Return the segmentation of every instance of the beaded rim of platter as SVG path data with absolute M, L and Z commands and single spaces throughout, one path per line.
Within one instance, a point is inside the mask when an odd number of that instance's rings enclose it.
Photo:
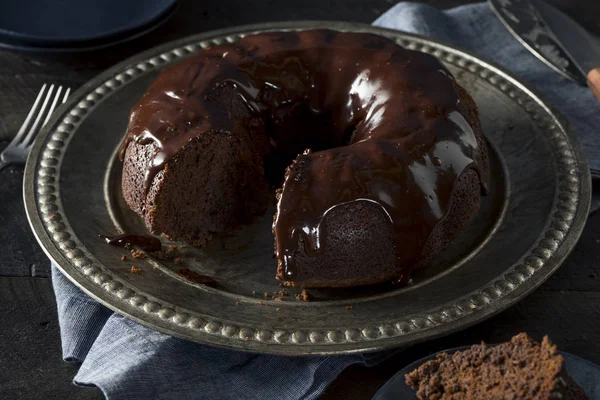
M 108 293 L 113 300 L 103 302 L 126 304 L 125 310 L 117 304 L 108 305 L 138 321 L 173 334 L 203 342 L 275 353 L 312 353 L 299 347 L 320 346 L 314 353 L 346 353 L 383 348 L 376 342 L 422 333 L 426 337 L 427 331 L 448 323 L 466 318 L 486 308 L 498 308 L 498 302 L 541 273 L 540 284 L 549 273 L 543 272 L 548 261 L 564 243 L 569 235 L 574 236 L 568 246 L 573 246 L 583 226 L 573 226 L 583 211 L 586 216 L 589 205 L 589 172 L 583 159 L 578 154 L 567 134 L 567 127 L 551 109 L 530 90 L 502 70 L 462 51 L 422 37 L 364 25 L 332 22 L 299 22 L 255 26 L 242 33 L 218 34 L 208 39 L 197 40 L 210 34 L 187 38 L 146 52 L 143 61 L 123 62 L 115 74 L 98 85 L 79 89 L 77 100 L 52 126 L 34 158 L 29 161 L 25 181 L 26 208 L 36 235 L 51 257 L 58 253 L 82 276 L 71 280 L 82 279 Z M 556 198 L 547 224 L 537 243 L 500 276 L 485 286 L 449 304 L 406 319 L 345 329 L 270 329 L 239 325 L 214 317 L 202 316 L 160 300 L 117 278 L 94 257 L 79 240 L 66 218 L 60 198 L 60 166 L 69 141 L 87 115 L 114 92 L 131 80 L 216 45 L 236 41 L 247 35 L 269 31 L 298 31 L 323 27 L 340 31 L 377 33 L 389 37 L 404 47 L 433 55 L 441 61 L 477 75 L 515 101 L 546 134 L 553 153 L 558 178 Z M 36 226 L 40 226 L 53 246 L 47 246 Z M 288 347 L 284 352 L 277 349 L 278 345 Z M 298 350 L 290 350 L 289 346 L 297 346 Z M 247 346 L 248 342 L 254 342 L 255 346 Z M 33 222 L 36 217 L 42 225 Z M 33 192 L 28 196 L 28 186 Z

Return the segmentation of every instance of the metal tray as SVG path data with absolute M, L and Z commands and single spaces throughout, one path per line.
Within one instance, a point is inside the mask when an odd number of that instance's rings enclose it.
M 365 352 L 407 345 L 457 331 L 491 316 L 523 298 L 552 274 L 574 246 L 584 226 L 590 202 L 590 178 L 588 167 L 577 140 L 561 118 L 531 90 L 504 71 L 465 52 L 422 37 L 364 25 L 336 22 L 290 22 L 249 26 L 206 33 L 160 46 L 120 63 L 81 87 L 50 121 L 33 148 L 25 171 L 24 194 L 29 221 L 40 244 L 64 274 L 84 291 L 113 310 L 157 330 L 199 342 L 242 350 L 293 355 Z M 121 168 L 115 153 L 126 128 L 129 110 L 164 67 L 219 43 L 234 41 L 245 35 L 272 30 L 302 30 L 315 28 L 371 32 L 394 38 L 402 46 L 432 54 L 446 64 L 460 83 L 473 95 L 479 107 L 482 124 L 491 148 L 491 194 L 483 199 L 482 209 L 471 226 L 432 266 L 414 273 L 412 286 L 401 288 L 389 285 L 343 290 L 312 290 L 315 302 L 296 301 L 293 291 L 280 302 L 262 295 L 281 290 L 274 278 L 276 264 L 272 257 L 271 212 L 236 235 L 215 239 L 207 249 L 185 248 L 182 265 L 150 258 L 125 262 L 119 259 L 128 251 L 105 244 L 97 235 L 120 231 L 146 233 L 141 221 L 125 207 L 119 188 Z M 215 289 L 192 283 L 176 272 L 183 267 L 211 276 L 220 283 Z M 131 274 L 131 264 L 142 270 Z

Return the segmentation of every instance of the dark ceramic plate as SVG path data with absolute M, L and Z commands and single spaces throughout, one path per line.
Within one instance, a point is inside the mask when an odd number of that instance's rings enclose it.
M 119 64 L 82 86 L 52 118 L 37 138 L 26 168 L 24 186 L 26 208 L 33 230 L 47 254 L 68 278 L 94 298 L 123 315 L 161 331 L 196 341 L 238 349 L 281 354 L 334 354 L 375 351 L 413 344 L 461 329 L 496 314 L 530 293 L 554 272 L 574 246 L 584 226 L 590 203 L 590 171 L 576 138 L 560 116 L 526 86 L 502 70 L 460 50 L 425 38 L 365 25 L 336 22 L 289 22 L 235 28 L 189 37 L 149 50 Z M 471 225 L 432 265 L 414 273 L 412 286 L 379 285 L 345 290 L 311 290 L 316 302 L 295 301 L 296 288 L 280 302 L 259 294 L 282 290 L 274 278 L 276 263 L 272 256 L 272 210 L 235 235 L 216 239 L 203 249 L 185 247 L 182 264 L 151 258 L 135 261 L 143 273 L 131 274 L 131 264 L 120 261 L 124 249 L 106 245 L 97 235 L 120 232 L 146 233 L 143 223 L 125 206 L 120 189 L 122 166 L 115 154 L 126 128 L 129 111 L 163 68 L 217 44 L 236 41 L 245 35 L 271 30 L 304 30 L 314 28 L 326 28 L 344 31 L 370 32 L 391 37 L 401 45 L 439 58 L 477 101 L 483 129 L 490 145 L 491 193 L 483 199 L 480 212 Z M 219 283 L 213 288 L 195 284 L 177 273 L 183 267 L 213 278 Z
M 412 363 L 401 370 L 389 380 L 380 389 L 373 398 L 373 400 L 417 400 L 416 392 L 405 383 L 405 375 L 414 370 L 424 363 L 435 358 L 437 354 L 444 352 L 451 353 L 467 349 L 471 346 L 464 346 L 439 352 L 423 358 Z M 600 399 L 600 366 L 579 357 L 565 352 L 561 352 L 564 358 L 569 374 L 582 388 L 591 400 L 596 400 Z
M 126 1 L 118 0 L 91 0 L 87 1 L 71 0 L 59 1 L 27 0 L 0 1 L 0 47 L 23 50 L 51 52 L 81 51 L 102 48 L 135 38 L 154 30 L 168 19 L 176 11 L 177 0 Z

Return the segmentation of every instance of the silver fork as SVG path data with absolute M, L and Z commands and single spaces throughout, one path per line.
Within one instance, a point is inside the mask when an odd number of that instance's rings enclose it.
M 64 87 L 59 86 L 54 94 L 55 85 L 52 83 L 46 92 L 47 84 L 44 84 L 41 89 L 33 105 L 24 122 L 14 138 L 0 155 L 0 171 L 5 167 L 9 165 L 20 164 L 24 165 L 26 161 L 34 140 L 41 129 L 48 121 L 58 102 L 65 103 L 70 93 L 71 88 L 66 88 L 61 102 L 60 98 Z M 45 99 L 42 101 L 45 92 Z

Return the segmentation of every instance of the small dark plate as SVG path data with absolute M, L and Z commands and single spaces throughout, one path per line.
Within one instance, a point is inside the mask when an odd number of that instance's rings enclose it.
M 416 361 L 403 368 L 382 386 L 373 398 L 373 400 L 417 400 L 416 391 L 409 387 L 405 381 L 405 375 L 414 370 L 424 363 L 435 358 L 439 354 L 444 352 L 451 353 L 470 348 L 471 346 L 460 347 L 441 351 Z M 579 357 L 565 352 L 561 352 L 565 360 L 568 373 L 581 387 L 589 397 L 592 400 L 600 399 L 600 366 Z
M 172 16 L 177 7 L 177 0 L 154 0 L 146 2 L 135 0 L 124 2 L 117 0 L 93 0 L 82 2 L 72 0 L 60 2 L 44 2 L 40 0 L 10 0 L 6 2 L 0 2 L 0 47 L 19 50 L 49 52 L 89 51 L 109 46 L 135 38 L 154 30 Z

